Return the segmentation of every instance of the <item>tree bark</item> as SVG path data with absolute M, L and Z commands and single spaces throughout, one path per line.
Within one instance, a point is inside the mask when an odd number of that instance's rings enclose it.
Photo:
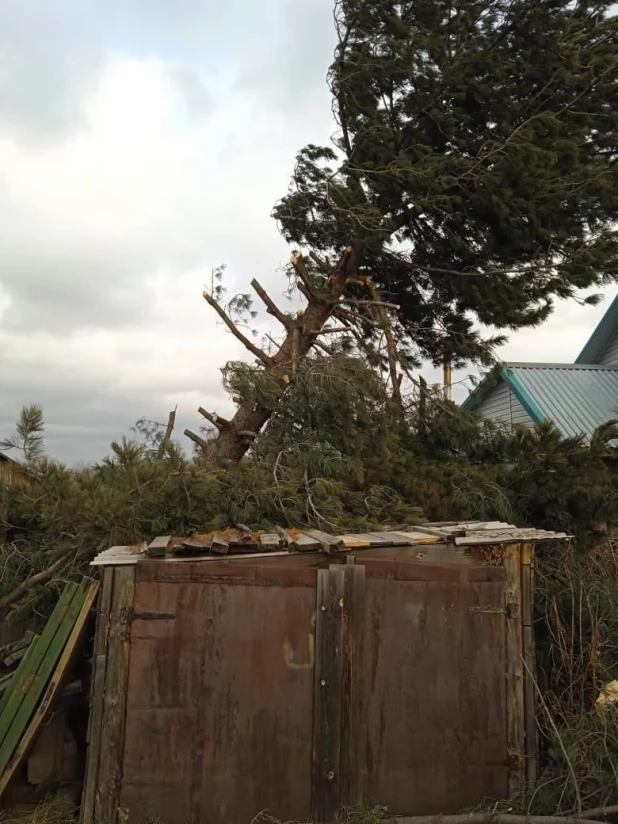
M 278 351 L 266 361 L 261 357 L 266 373 L 282 377 L 287 375 L 291 380 L 299 364 L 308 353 L 316 341 L 316 333 L 320 332 L 331 316 L 335 307 L 343 295 L 348 279 L 357 273 L 362 255 L 362 242 L 358 241 L 347 247 L 334 272 L 330 275 L 325 289 L 318 296 L 310 287 L 303 290 L 308 302 L 307 307 L 294 323 L 290 317 L 290 325 L 286 324 L 286 335 Z M 256 401 L 241 405 L 229 422 L 229 427 L 220 430 L 217 437 L 205 443 L 195 436 L 189 437 L 201 446 L 204 457 L 208 460 L 223 460 L 240 461 L 251 446 L 252 438 L 247 438 L 246 433 L 260 433 L 274 412 Z M 307 288 L 307 271 L 301 256 L 292 260 L 300 278 Z M 276 316 L 270 301 L 265 300 L 270 312 Z M 208 303 L 213 304 L 212 298 Z

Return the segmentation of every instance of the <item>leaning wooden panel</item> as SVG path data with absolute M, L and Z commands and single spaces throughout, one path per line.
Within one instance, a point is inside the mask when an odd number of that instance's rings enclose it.
M 316 570 L 299 569 L 295 580 L 289 569 L 269 568 L 268 578 L 259 577 L 251 565 L 233 579 L 228 576 L 230 565 L 226 565 L 218 582 L 210 569 L 220 564 L 189 565 L 191 575 L 166 575 L 162 581 L 147 561 L 136 582 L 127 711 L 127 722 L 120 807 L 129 811 L 129 820 L 141 820 L 150 813 L 170 824 L 185 824 L 189 820 L 223 824 L 233 821 L 250 821 L 264 809 L 281 821 L 310 819 L 315 597 Z M 174 563 L 165 563 L 166 570 L 174 569 Z
M 499 580 L 465 580 L 466 566 L 460 566 L 462 579 L 423 581 L 397 576 L 398 564 L 393 562 L 390 577 L 379 561 L 378 575 L 374 575 L 374 562 L 366 562 L 365 632 L 362 669 L 366 699 L 366 776 L 363 803 L 385 805 L 391 815 L 423 815 L 455 812 L 481 803 L 485 797 L 504 798 L 507 794 L 508 769 L 505 715 L 505 649 L 504 582 Z
M 98 582 L 94 581 L 84 583 L 85 596 L 79 613 L 53 673 L 51 679 L 29 724 L 4 771 L 0 776 L 0 799 L 7 788 L 15 773 L 27 755 L 51 708 L 81 647 L 87 622 L 98 591 Z
M 100 752 L 94 810 L 94 821 L 116 821 L 116 817 L 121 784 L 121 769 L 125 735 L 126 692 L 130 655 L 130 625 L 133 600 L 135 571 L 133 567 L 115 567 L 109 625 L 103 713 L 100 737 Z
M 0 719 L 1 736 L 0 749 L 0 775 L 4 772 L 24 733 L 59 658 L 78 615 L 85 596 L 84 588 L 74 585 L 68 584 L 45 628 L 37 642 L 35 650 L 28 660 L 31 671 L 25 675 L 25 679 L 11 695 Z M 71 601 L 63 606 L 63 598 L 66 592 Z
M 521 583 L 521 544 L 513 544 L 505 546 L 504 563 L 506 575 L 505 605 L 506 613 L 506 694 L 507 738 L 509 757 L 509 797 L 514 797 L 522 791 L 525 779 L 525 742 L 523 658 Z

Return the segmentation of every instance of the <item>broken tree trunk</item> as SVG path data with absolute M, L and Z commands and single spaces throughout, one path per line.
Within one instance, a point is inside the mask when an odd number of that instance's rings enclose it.
M 335 269 L 319 292 L 313 288 L 306 266 L 301 255 L 293 255 L 291 262 L 299 278 L 299 289 L 307 301 L 306 309 L 295 318 L 280 311 L 258 283 L 254 282 L 253 287 L 266 305 L 267 311 L 281 322 L 286 331 L 285 337 L 277 352 L 271 356 L 263 352 L 244 336 L 213 296 L 205 292 L 204 297 L 222 319 L 231 331 L 261 363 L 266 373 L 289 381 L 296 372 L 299 364 L 315 343 L 317 335 L 331 317 L 342 297 L 349 279 L 357 276 L 362 254 L 362 243 L 359 241 L 347 247 Z M 238 461 L 245 455 L 254 440 L 273 414 L 273 410 L 253 401 L 240 406 L 229 421 L 200 409 L 201 414 L 219 430 L 216 438 L 206 441 L 187 429 L 184 434 L 200 447 L 205 458 L 209 460 L 220 459 Z

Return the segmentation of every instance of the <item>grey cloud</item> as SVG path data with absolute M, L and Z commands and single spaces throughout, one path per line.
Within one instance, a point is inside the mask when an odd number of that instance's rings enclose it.
M 126 387 L 111 387 L 100 380 L 94 369 L 90 380 L 77 379 L 67 371 L 43 372 L 38 364 L 12 364 L 0 361 L 0 386 L 4 387 L 0 395 L 0 439 L 12 434 L 21 406 L 36 402 L 43 407 L 45 422 L 45 444 L 48 455 L 72 465 L 82 462 L 93 463 L 109 453 L 110 442 L 131 435 L 131 428 L 140 417 L 164 422 L 175 401 L 167 401 L 165 395 L 173 399 L 175 394 L 191 390 L 201 390 L 212 407 L 224 412 L 228 411 L 229 402 L 222 388 L 218 371 L 213 369 L 201 384 L 197 379 L 191 387 L 181 381 L 165 380 L 165 394 L 151 390 L 146 392 Z M 197 430 L 202 421 L 191 404 L 183 404 L 179 409 L 174 438 L 190 451 L 191 445 L 182 434 L 187 427 Z
M 77 228 L 47 220 L 43 226 L 31 213 L 22 214 L 23 223 L 10 219 L 11 204 L 7 203 L 0 210 L 0 284 L 12 303 L 1 321 L 5 329 L 35 328 L 40 331 L 66 331 L 94 327 L 116 327 L 139 320 L 149 310 L 149 293 L 141 284 L 145 267 L 155 264 L 146 252 L 141 260 L 133 244 L 126 241 L 111 243 L 109 238 L 85 234 L 80 237 Z M 8 220 L 2 220 L 3 211 Z
M 59 138 L 83 125 L 83 94 L 96 80 L 101 65 L 102 45 L 99 35 L 100 25 L 96 3 L 85 0 L 27 0 L 3 0 L 0 7 L 0 135 L 16 137 L 23 141 L 41 141 Z

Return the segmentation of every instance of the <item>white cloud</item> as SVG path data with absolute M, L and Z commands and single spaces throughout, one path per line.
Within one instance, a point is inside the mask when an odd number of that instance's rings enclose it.
M 273 203 L 285 191 L 295 152 L 304 137 L 297 128 L 283 129 L 281 118 L 271 117 L 241 91 L 225 95 L 174 63 L 112 55 L 98 84 L 84 104 L 85 127 L 60 142 L 36 145 L 7 138 L 0 140 L 0 255 L 3 263 L 0 272 L 0 385 L 8 388 L 0 402 L 0 430 L 8 429 L 23 402 L 42 401 L 49 422 L 49 449 L 73 460 L 99 456 L 111 438 L 119 436 L 119 408 L 124 431 L 139 415 L 163 416 L 178 402 L 181 421 L 197 425 L 195 410 L 200 403 L 219 409 L 227 408 L 219 371 L 227 359 L 245 356 L 243 348 L 221 326 L 200 296 L 214 266 L 224 261 L 230 265 L 225 280 L 230 292 L 244 290 L 254 275 L 278 296 L 286 286 L 275 269 L 287 253 L 269 213 Z M 82 425 L 92 421 L 96 436 L 79 433 L 74 444 L 66 441 L 67 420 L 77 426 L 76 409 Z M 329 125 L 328 115 L 319 129 L 306 137 L 325 139 Z
M 153 0 L 59 0 L 55 2 L 6 0 L 0 6 L 0 262 L 0 437 L 8 434 L 23 403 L 42 402 L 47 417 L 49 451 L 70 461 L 94 460 L 141 415 L 164 420 L 172 406 L 179 404 L 179 430 L 200 424 L 195 410 L 199 404 L 225 412 L 228 408 L 218 371 L 228 359 L 245 355 L 200 297 L 212 267 L 226 262 L 229 292 L 245 291 L 255 275 L 277 300 L 286 287 L 278 268 L 288 253 L 270 216 L 273 204 L 286 191 L 296 151 L 308 142 L 326 142 L 331 130 L 330 99 L 324 80 L 333 45 L 332 0 L 298 4 L 277 0 L 256 4 L 233 0 L 218 12 L 213 2 Z M 503 353 L 510 359 L 572 359 L 601 312 L 569 304 L 544 329 L 518 333 Z

